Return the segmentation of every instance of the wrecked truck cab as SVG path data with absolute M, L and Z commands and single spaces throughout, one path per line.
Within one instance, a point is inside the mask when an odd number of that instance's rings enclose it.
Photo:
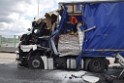
M 108 61 L 105 57 L 115 57 L 112 55 L 118 52 L 124 52 L 123 47 L 123 42 L 119 39 L 121 39 L 117 33 L 119 32 L 122 36 L 124 36 L 123 32 L 121 32 L 123 29 L 121 25 L 123 25 L 123 23 L 121 23 L 124 18 L 123 17 L 122 10 L 124 9 L 124 2 L 116 1 L 97 1 L 95 2 L 90 1 L 86 2 L 78 2 L 62 3 L 58 3 L 64 5 L 64 9 L 62 13 L 60 22 L 58 22 L 58 26 L 55 31 L 54 31 L 50 37 L 49 44 L 50 46 L 49 53 L 44 53 L 44 51 L 41 51 L 42 45 L 39 49 L 39 44 L 35 44 L 37 45 L 30 47 L 36 50 L 31 50 L 30 52 L 26 52 L 31 56 L 27 58 L 28 66 L 29 64 L 31 68 L 35 68 L 36 69 L 40 67 L 44 69 L 74 69 L 78 68 L 92 71 L 93 72 L 101 72 L 108 68 Z M 80 33 L 70 34 L 71 28 L 72 27 L 66 27 L 69 26 L 70 26 L 69 21 L 64 22 L 72 15 L 75 16 L 79 23 L 85 23 L 86 26 L 80 25 L 84 28 L 82 30 L 81 27 L 75 27 L 79 29 Z M 59 35 L 58 48 L 56 47 L 54 39 Z M 121 44 L 122 45 L 118 45 L 118 40 Z M 60 33 L 63 28 L 64 32 Z M 121 11 L 122 13 L 118 13 L 117 11 Z M 114 21 L 114 19 L 115 18 L 118 20 Z M 65 27 L 64 25 L 68 25 Z M 45 52 L 47 52 L 46 49 Z M 38 66 L 38 67 L 35 66 L 39 65 Z M 115 9 L 117 10 L 112 10 Z M 41 37 L 44 38 L 46 37 Z M 36 49 L 34 48 L 37 47 Z

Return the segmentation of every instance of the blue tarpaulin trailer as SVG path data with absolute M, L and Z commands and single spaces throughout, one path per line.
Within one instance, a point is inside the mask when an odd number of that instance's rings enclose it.
M 106 64 L 106 62 L 104 59 L 104 58 L 109 57 L 113 57 L 118 53 L 122 55 L 123 57 L 124 47 L 124 42 L 123 44 L 124 36 L 124 31 L 123 33 L 124 27 L 124 22 L 123 24 L 124 16 L 124 2 L 120 1 L 110 1 L 112 2 L 106 1 L 102 1 L 104 2 L 89 2 L 79 3 L 83 5 L 82 10 L 82 15 L 78 17 L 82 18 L 82 21 L 83 25 L 81 26 L 85 33 L 84 34 L 84 39 L 82 43 L 82 49 L 78 57 L 77 58 L 77 65 L 80 65 L 83 57 L 86 58 L 90 58 L 91 62 L 89 60 L 87 62 L 91 63 L 91 67 L 90 69 L 91 71 L 95 71 L 97 69 L 94 67 L 92 67 L 92 65 L 96 63 L 96 62 L 102 64 L 105 62 Z M 63 19 L 66 18 L 66 13 L 63 13 L 64 16 L 60 23 L 60 25 L 64 22 L 61 22 L 65 20 Z M 63 27 L 59 26 L 58 30 L 55 31 L 58 31 L 57 34 L 61 29 Z M 101 65 L 101 69 L 103 68 Z M 80 4 L 78 3 L 77 3 L 78 5 Z M 98 60 L 99 62 L 96 61 Z M 66 3 L 65 5 L 67 5 Z
M 81 27 L 85 29 L 83 30 L 88 30 L 85 33 L 84 42 L 83 42 L 81 54 L 78 56 L 77 61 L 77 65 L 80 65 L 80 60 L 81 62 L 82 57 L 115 57 L 116 54 L 120 54 L 119 58 L 118 58 L 119 60 L 121 56 L 122 61 L 124 61 L 123 57 L 124 55 L 124 36 L 124 22 L 123 24 L 124 16 L 124 2 L 107 2 L 103 3 L 97 3 L 93 4 L 89 3 L 85 3 L 83 8 L 82 11 L 83 11 L 82 16 L 82 20 L 85 24 L 86 25 Z M 122 67 L 124 67 L 123 63 L 120 62 L 118 63 L 121 63 Z M 96 28 L 93 28 L 94 27 Z
M 121 52 L 122 55 L 124 50 L 124 22 L 123 24 L 124 20 L 124 2 L 120 2 L 116 3 L 115 2 L 111 3 L 106 2 L 108 3 L 104 3 L 88 4 L 88 3 L 84 5 L 82 18 L 84 22 L 85 22 L 87 26 L 86 28 L 92 28 L 93 26 L 97 27 L 93 29 L 86 32 L 85 33 L 85 38 L 83 43 L 83 47 L 82 51 L 88 51 L 86 55 L 85 53 L 86 57 L 88 53 L 88 56 L 94 56 L 92 57 L 96 56 L 94 55 L 103 57 L 108 56 L 112 56 L 113 53 L 115 53 L 115 51 Z
M 114 53 L 112 52 L 121 52 L 121 54 L 123 54 L 124 48 L 123 38 L 124 34 L 123 30 L 124 22 L 123 24 L 124 16 L 124 2 L 120 1 L 106 1 L 98 2 L 100 1 L 96 1 L 94 2 L 78 2 L 77 5 L 79 5 L 79 3 L 83 5 L 82 10 L 82 15 L 76 16 L 78 20 L 86 24 L 84 25 L 86 26 L 82 26 L 83 30 L 88 30 L 85 32 L 85 36 L 84 41 L 82 46 L 82 50 L 85 54 L 86 56 L 95 57 L 95 56 L 98 57 L 112 56 L 110 55 Z M 64 28 L 60 26 L 59 29 Z M 64 18 L 66 18 L 65 14 L 63 17 Z M 60 20 L 63 21 L 64 21 L 64 19 Z M 64 4 L 67 5 L 67 3 Z M 62 24 L 61 22 L 60 25 Z M 96 28 L 93 28 L 94 27 Z

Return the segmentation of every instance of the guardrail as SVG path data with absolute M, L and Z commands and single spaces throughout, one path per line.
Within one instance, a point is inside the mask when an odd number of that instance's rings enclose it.
M 10 53 L 15 53 L 16 50 L 17 52 L 17 46 L 19 42 L 19 37 L 21 36 L 17 35 L 0 35 L 0 52 L 10 52 L 8 53 L 12 52 Z
M 19 42 L 19 35 L 0 35 L 0 47 L 16 47 Z

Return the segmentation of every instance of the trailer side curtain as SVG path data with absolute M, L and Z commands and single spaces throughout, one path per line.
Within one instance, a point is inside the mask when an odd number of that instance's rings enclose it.
M 96 26 L 96 28 L 92 30 L 85 32 L 85 37 L 82 48 L 83 48 L 83 51 L 85 51 L 89 49 L 94 51 L 100 49 L 124 49 L 124 2 L 117 2 L 115 3 L 103 3 L 89 4 L 85 4 L 83 10 L 83 20 L 86 24 L 87 25 L 87 29 L 92 27 L 95 26 Z

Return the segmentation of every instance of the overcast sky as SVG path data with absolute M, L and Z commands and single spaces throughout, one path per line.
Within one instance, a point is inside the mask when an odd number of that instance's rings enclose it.
M 23 33 L 27 32 L 27 28 L 30 28 L 31 27 L 31 23 L 34 17 L 37 16 L 37 11 L 38 7 L 37 2 L 38 4 L 38 0 L 0 0 L 0 34 L 9 35 L 16 35 L 20 34 L 19 35 Z M 40 0 L 40 17 L 41 17 L 47 12 L 57 9 L 58 5 L 58 2 L 63 2 L 64 0 L 44 0 Z M 75 1 L 73 0 L 66 0 L 64 1 Z M 80 1 L 82 0 L 77 0 Z

